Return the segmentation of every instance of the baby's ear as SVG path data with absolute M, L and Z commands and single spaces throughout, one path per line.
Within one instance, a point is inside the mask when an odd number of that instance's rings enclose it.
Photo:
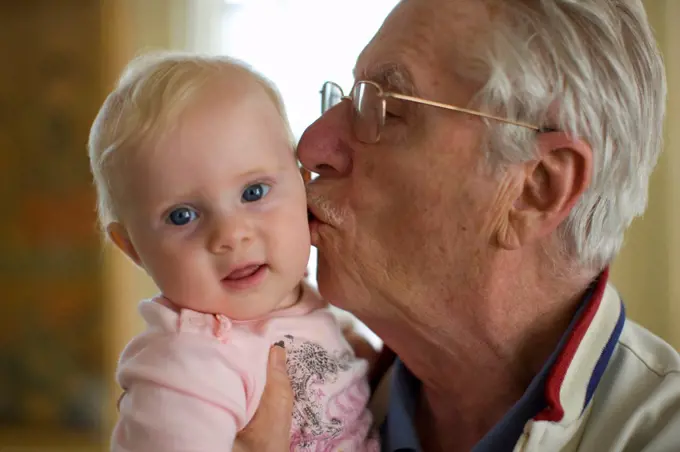
M 106 227 L 108 236 L 113 243 L 138 266 L 143 267 L 138 254 L 132 243 L 126 230 L 123 225 L 117 222 L 113 222 Z

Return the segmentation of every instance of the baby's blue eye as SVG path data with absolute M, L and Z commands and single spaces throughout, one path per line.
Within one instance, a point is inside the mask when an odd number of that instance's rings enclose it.
M 187 224 L 196 219 L 198 216 L 197 212 L 190 208 L 186 207 L 181 207 L 173 210 L 168 216 L 168 220 L 172 225 L 182 226 Z
M 264 197 L 268 193 L 271 188 L 268 184 L 258 183 L 247 187 L 242 194 L 242 201 L 246 203 L 250 203 L 258 201 Z

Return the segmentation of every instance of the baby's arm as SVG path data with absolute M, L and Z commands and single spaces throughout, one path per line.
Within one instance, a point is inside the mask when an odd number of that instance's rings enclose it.
M 144 339 L 137 352 L 122 359 L 117 379 L 125 390 L 119 406 L 119 419 L 113 434 L 111 448 L 112 452 L 211 452 L 221 450 L 230 450 L 237 432 L 244 426 L 246 419 L 246 396 L 243 376 L 220 351 L 216 342 L 210 338 L 189 334 L 176 335 L 165 334 Z

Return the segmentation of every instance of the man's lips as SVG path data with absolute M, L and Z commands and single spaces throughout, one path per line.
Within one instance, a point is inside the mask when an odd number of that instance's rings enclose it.
M 308 204 L 308 220 L 311 224 L 311 222 L 316 222 L 324 224 L 328 224 L 325 218 L 323 210 L 315 208 L 317 207 L 311 204 Z
M 316 247 L 319 242 L 319 227 L 326 225 L 326 223 L 318 218 L 315 214 L 311 208 L 308 208 L 308 220 L 311 242 L 312 245 Z

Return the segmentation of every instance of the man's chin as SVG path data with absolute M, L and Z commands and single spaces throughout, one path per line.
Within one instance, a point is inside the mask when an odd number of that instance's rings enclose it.
M 338 285 L 333 276 L 332 272 L 319 254 L 316 275 L 316 279 L 319 292 L 323 298 L 336 305 L 335 301 L 331 301 L 333 295 L 338 294 Z
M 317 282 L 318 290 L 322 298 L 337 307 L 343 309 L 348 309 L 347 302 L 350 294 L 348 294 L 346 288 L 332 272 L 319 268 L 317 271 Z
M 323 240 L 324 236 L 328 231 L 331 227 L 327 224 L 322 222 L 317 219 L 314 219 L 309 222 L 309 226 L 311 245 L 316 247 L 317 249 L 321 249 L 323 245 Z

